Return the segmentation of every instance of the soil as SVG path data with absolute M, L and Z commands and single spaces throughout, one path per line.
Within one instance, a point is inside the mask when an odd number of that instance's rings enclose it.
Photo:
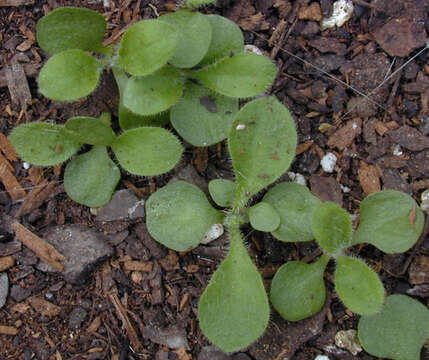
M 49 101 L 37 92 L 36 76 L 47 56 L 40 49 L 35 38 L 36 23 L 43 15 L 60 6 L 84 6 L 101 12 L 108 20 L 107 44 L 115 41 L 130 23 L 174 10 L 175 1 L 153 0 L 64 1 L 60 0 L 0 0 L 0 270 L 4 274 L 0 280 L 0 359 L 65 359 L 180 359 L 255 359 L 313 359 L 321 353 L 332 359 L 375 359 L 363 351 L 355 355 L 335 345 L 335 334 L 341 330 L 356 329 L 358 317 L 344 307 L 333 292 L 333 265 L 329 267 L 325 277 L 329 292 L 326 307 L 313 318 L 295 323 L 284 322 L 274 311 L 266 334 L 246 350 L 228 357 L 211 346 L 199 329 L 196 315 L 199 297 L 227 249 L 227 239 L 222 238 L 186 253 L 171 252 L 152 240 L 146 230 L 143 217 L 101 220 L 88 208 L 75 203 L 66 196 L 61 180 L 62 167 L 48 168 L 25 167 L 15 156 L 4 139 L 16 125 L 24 122 L 51 120 L 62 123 L 72 115 L 98 116 L 104 110 L 117 115 L 117 90 L 110 74 L 106 72 L 97 91 L 83 101 L 65 104 Z M 238 23 L 244 31 L 246 44 L 256 45 L 278 65 L 279 73 L 271 92 L 288 106 L 296 122 L 299 135 L 298 153 L 290 171 L 304 176 L 313 193 L 325 200 L 335 201 L 355 215 L 364 196 L 381 189 L 396 189 L 407 192 L 420 202 L 421 193 L 429 187 L 429 76 L 428 51 L 424 50 L 429 30 L 428 0 L 354 0 L 354 15 L 344 26 L 321 30 L 320 19 L 331 16 L 331 0 L 218 0 L 217 5 L 204 7 L 203 12 L 221 14 Z M 102 263 L 94 269 L 86 268 L 77 276 L 64 276 L 41 260 L 41 249 L 30 250 L 34 241 L 15 239 L 10 227 L 11 220 L 17 221 L 28 230 L 42 239 L 60 226 L 78 226 L 79 231 L 93 231 L 110 245 L 85 265 Z M 427 220 L 425 231 L 418 243 L 403 255 L 387 255 L 368 245 L 351 248 L 351 253 L 365 259 L 380 275 L 388 293 L 406 293 L 427 304 L 429 294 L 429 253 L 428 224 Z M 209 180 L 220 177 L 232 178 L 232 171 L 225 144 L 204 148 L 195 148 L 187 144 L 183 161 L 169 174 L 156 178 L 134 177 L 124 173 L 118 189 L 128 189 L 139 199 L 144 199 L 174 177 L 186 179 L 206 189 Z M 289 260 L 311 261 L 319 255 L 315 243 L 283 243 L 264 233 L 243 229 L 249 251 L 268 286 L 277 268 Z M 333 153 L 338 159 L 331 173 L 323 170 L 320 163 L 327 153 Z M 2 308 L 1 286 L 10 292 Z M 362 100 L 362 92 L 371 98 Z

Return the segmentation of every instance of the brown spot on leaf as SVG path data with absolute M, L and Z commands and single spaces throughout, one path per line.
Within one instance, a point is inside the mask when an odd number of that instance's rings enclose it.
M 272 153 L 268 155 L 270 156 L 269 157 L 274 160 L 279 161 L 280 159 L 276 154 Z
M 215 101 L 209 96 L 204 96 L 200 98 L 200 104 L 204 106 L 207 110 L 208 111 L 212 113 L 217 113 L 218 111 Z
M 63 146 L 61 145 L 57 145 L 55 148 L 55 152 L 58 152 L 59 153 L 63 151 Z

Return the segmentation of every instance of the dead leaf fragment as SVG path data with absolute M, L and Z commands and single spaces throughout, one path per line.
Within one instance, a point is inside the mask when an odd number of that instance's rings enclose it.
M 129 271 L 138 271 L 151 272 L 153 268 L 153 262 L 149 261 L 143 262 L 130 260 L 123 263 L 124 270 Z
M 35 311 L 36 311 L 42 315 L 42 316 L 51 317 L 57 316 L 60 312 L 62 308 L 50 302 L 35 296 L 31 296 L 33 297 L 28 298 L 28 301 Z
M 343 150 L 349 146 L 354 142 L 355 137 L 361 133 L 362 127 L 362 120 L 358 117 L 347 122 L 344 126 L 339 129 L 329 137 L 327 144 L 330 147 L 335 147 L 339 149 L 339 150 Z
M 380 191 L 381 189 L 380 179 L 379 172 L 376 166 L 367 164 L 361 160 L 360 165 L 358 171 L 358 178 L 363 190 L 366 195 Z
M 64 267 L 59 261 L 65 260 L 64 256 L 60 253 L 51 245 L 33 233 L 18 222 L 14 222 L 12 225 L 13 230 L 14 230 L 17 237 L 22 243 L 35 253 L 38 257 L 46 262 L 55 269 L 59 271 L 64 271 Z
M 418 256 L 420 257 L 416 257 L 412 264 L 411 264 L 409 272 L 409 280 L 412 285 L 421 284 L 429 283 L 429 257 L 427 256 Z
M 13 146 L 4 134 L 0 132 L 0 149 L 9 161 L 18 161 L 18 156 Z
M 17 328 L 10 326 L 8 326 L 0 325 L 0 334 L 5 335 L 17 335 L 19 331 Z
M 3 257 L 0 257 L 0 272 L 4 271 L 10 268 L 15 265 L 15 258 L 11 256 L 7 256 Z
M 25 191 L 12 173 L 6 166 L 5 164 L 0 164 L 0 182 L 2 182 L 11 198 L 16 201 L 26 196 L 26 192 Z
M 301 7 L 298 12 L 298 16 L 297 14 L 299 20 L 312 20 L 317 22 L 321 21 L 323 17 L 321 8 L 319 3 L 315 2 L 313 2 L 313 3 L 306 7 Z

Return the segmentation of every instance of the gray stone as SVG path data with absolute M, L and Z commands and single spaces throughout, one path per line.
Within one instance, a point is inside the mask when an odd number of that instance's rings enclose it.
M 134 219 L 144 217 L 144 200 L 139 200 L 134 194 L 131 190 L 126 189 L 115 192 L 110 202 L 97 210 L 97 215 L 96 220 L 102 222 L 106 222 L 118 220 L 130 219 Z
M 203 347 L 199 355 L 198 356 L 198 360 L 230 360 L 229 356 L 219 349 L 213 346 L 206 346 L 204 347 Z
M 24 300 L 30 296 L 32 292 L 31 291 L 31 290 L 20 287 L 22 286 L 17 285 L 13 285 L 11 288 L 11 296 L 16 302 L 20 302 Z
M 66 259 L 61 263 L 64 265 L 64 271 L 62 274 L 67 282 L 74 284 L 83 284 L 93 268 L 108 258 L 113 255 L 113 249 L 108 243 L 104 235 L 82 225 L 60 225 L 48 228 L 42 236 L 45 240 L 55 247 Z M 54 270 L 46 267 L 45 271 L 49 271 Z M 37 266 L 42 272 L 41 266 Z
M 8 294 L 9 286 L 9 282 L 8 277 L 6 273 L 0 273 L 0 308 L 1 308 L 5 305 Z
M 79 306 L 74 308 L 70 315 L 69 322 L 69 327 L 72 329 L 78 329 L 80 328 L 82 323 L 86 317 L 87 315 L 87 311 L 83 308 Z

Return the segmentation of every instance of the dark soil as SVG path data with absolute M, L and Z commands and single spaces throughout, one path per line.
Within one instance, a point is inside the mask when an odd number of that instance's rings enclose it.
M 199 297 L 227 249 L 227 241 L 223 238 L 187 253 L 170 252 L 152 240 L 145 229 L 144 218 L 101 221 L 87 208 L 71 201 L 64 192 L 60 168 L 26 168 L 9 153 L 0 136 L 0 165 L 8 162 L 10 178 L 0 167 L 0 266 L 9 279 L 9 293 L 6 303 L 0 310 L 0 359 L 65 359 L 180 359 L 242 359 L 313 359 L 319 354 L 328 355 L 330 359 L 375 359 L 363 351 L 356 356 L 335 345 L 334 336 L 340 330 L 356 329 L 358 317 L 344 308 L 332 290 L 332 265 L 326 275 L 329 294 L 326 307 L 313 318 L 293 324 L 282 320 L 274 311 L 267 333 L 246 351 L 227 357 L 212 348 L 199 329 L 196 315 Z M 296 121 L 299 137 L 298 154 L 290 171 L 304 175 L 313 193 L 326 200 L 338 202 L 351 213 L 355 213 L 365 195 L 382 189 L 396 189 L 407 192 L 420 202 L 421 193 L 429 187 L 429 74 L 428 51 L 423 51 L 429 29 L 427 0 L 380 0 L 354 1 L 354 15 L 344 26 L 321 31 L 319 20 L 330 15 L 333 3 L 329 0 L 312 3 L 308 0 L 218 0 L 218 4 L 204 9 L 206 13 L 219 13 L 237 22 L 244 31 L 246 43 L 256 45 L 277 63 L 280 72 L 271 91 L 289 108 Z M 35 41 L 35 27 L 38 19 L 58 6 L 84 6 L 100 11 L 108 19 L 109 29 L 106 39 L 112 43 L 129 23 L 174 10 L 175 1 L 109 0 L 110 7 L 103 7 L 103 1 L 51 0 L 44 1 L 0 0 L 0 133 L 7 136 L 13 127 L 22 122 L 52 120 L 61 123 L 74 114 L 97 116 L 103 111 L 117 112 L 117 90 L 110 74 L 106 74 L 98 90 L 82 102 L 66 104 L 49 101 L 37 92 L 36 76 L 46 57 Z M 70 280 L 53 271 L 29 249 L 14 238 L 9 226 L 12 217 L 41 238 L 59 225 L 78 224 L 85 229 L 91 229 L 109 243 L 109 250 L 94 261 L 101 265 L 83 274 L 85 282 Z M 354 247 L 350 252 L 365 259 L 380 275 L 388 293 L 407 293 L 426 304 L 429 296 L 429 241 L 426 231 L 416 246 L 402 255 L 385 255 L 371 246 Z M 209 180 L 220 177 L 231 178 L 232 172 L 225 144 L 206 148 L 187 147 L 183 161 L 170 174 L 157 178 L 139 178 L 124 174 L 118 189 L 130 189 L 143 200 L 174 177 L 183 178 L 205 188 Z M 243 229 L 250 252 L 268 287 L 276 268 L 290 260 L 310 261 L 319 255 L 314 243 L 282 243 L 263 233 Z M 326 173 L 319 162 L 329 151 L 339 158 L 332 173 Z M 397 70 L 396 74 L 380 86 L 386 76 Z M 24 189 L 14 193 L 9 188 L 20 185 Z M 361 100 L 360 93 L 368 94 L 372 100 Z

